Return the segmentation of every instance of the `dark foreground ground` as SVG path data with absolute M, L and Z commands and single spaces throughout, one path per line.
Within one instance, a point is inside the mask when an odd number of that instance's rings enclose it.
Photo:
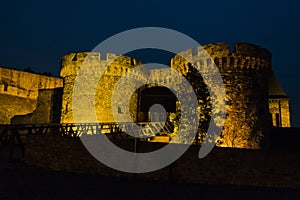
M 290 189 L 262 188 L 252 187 L 227 186 L 190 184 L 186 184 L 170 182 L 151 182 L 139 180 L 130 180 L 98 176 L 62 172 L 36 168 L 27 166 L 19 162 L 5 162 L 3 160 L 0 164 L 0 199 L 30 199 L 37 200 L 60 199 L 70 199 L 74 200 L 79 199 L 139 199 L 143 200 L 152 199 L 273 199 L 300 199 L 300 190 Z

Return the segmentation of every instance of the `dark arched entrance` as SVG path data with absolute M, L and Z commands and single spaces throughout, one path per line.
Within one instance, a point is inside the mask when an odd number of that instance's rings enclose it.
M 154 87 L 146 88 L 141 91 L 139 95 L 139 110 L 138 121 L 141 122 L 145 122 L 150 121 L 150 119 L 149 110 L 152 105 L 158 104 L 162 105 L 165 109 L 167 113 L 175 113 L 176 111 L 176 103 L 177 99 L 175 95 L 172 91 L 165 87 L 161 86 L 156 86 Z M 155 113 L 155 111 L 152 115 L 154 121 L 158 121 L 156 122 L 163 121 L 160 119 L 164 119 L 165 118 L 161 115 L 164 113 Z

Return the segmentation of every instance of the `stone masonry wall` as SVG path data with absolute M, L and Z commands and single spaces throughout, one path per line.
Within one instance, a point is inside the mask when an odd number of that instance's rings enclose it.
M 191 49 L 185 51 L 174 57 L 171 62 L 171 67 L 186 75 L 189 64 L 181 55 L 187 56 L 200 67 L 204 69 L 204 73 L 210 73 L 205 71 L 206 66 L 215 63 L 219 70 L 223 79 L 225 85 L 226 95 L 226 118 L 224 127 L 221 137 L 217 145 L 222 146 L 244 148 L 261 148 L 262 134 L 268 113 L 268 96 L 267 79 L 265 75 L 266 71 L 271 69 L 271 54 L 266 50 L 254 45 L 242 43 L 236 43 L 234 51 L 230 51 L 227 43 L 216 43 L 203 46 L 211 58 L 209 59 L 204 58 L 205 52 L 200 48 L 195 52 Z
M 131 95 L 131 98 L 129 102 L 129 112 L 134 121 L 136 121 L 138 98 L 137 90 L 133 93 L 129 89 L 133 87 L 138 83 L 143 85 L 148 84 L 140 89 L 159 85 L 151 83 L 159 80 L 165 83 L 172 83 L 176 88 L 181 83 L 175 80 L 169 70 L 165 69 L 146 70 L 142 71 L 133 68 L 137 66 L 141 64 L 141 63 L 131 58 L 123 56 L 119 57 L 114 54 L 107 54 L 105 60 L 100 59 L 100 53 L 86 53 L 69 54 L 65 56 L 62 61 L 61 75 L 64 80 L 64 86 L 61 123 L 74 123 L 72 108 L 73 98 L 77 98 L 87 103 L 90 102 L 89 109 L 83 109 L 79 111 L 83 122 L 92 122 L 88 120 L 91 111 L 95 110 L 97 116 L 98 122 L 114 122 L 113 113 L 117 113 L 119 122 L 127 122 L 128 120 L 126 106 L 121 105 L 122 95 L 119 96 L 112 102 L 112 95 L 114 88 L 119 89 L 126 94 Z M 81 92 L 78 96 L 74 95 L 74 83 L 78 74 L 80 69 L 82 70 L 83 68 L 87 69 L 87 75 L 83 77 L 82 82 L 85 83 L 87 79 L 98 82 L 97 88 L 93 88 L 89 84 L 89 88 L 83 87 Z M 117 84 L 127 72 L 129 79 L 121 85 L 117 86 Z M 93 104 L 88 100 L 94 99 Z M 113 110 L 111 104 L 115 106 Z M 100 73 L 103 76 L 100 78 Z
M 36 106 L 36 102 L 38 101 L 32 99 L 22 98 L 16 96 L 0 94 L 0 124 L 9 124 L 12 117 L 14 117 L 16 115 L 24 115 L 33 112 Z
M 2 94 L 16 96 L 23 98 L 33 99 L 36 100 L 38 96 L 38 90 L 41 89 L 51 89 L 55 88 L 62 87 L 63 85 L 62 79 L 58 78 L 41 75 L 32 73 L 25 72 L 16 70 L 8 69 L 0 67 L 0 94 Z
M 11 120 L 11 124 L 44 124 L 59 123 L 60 118 L 61 106 L 62 88 L 57 88 L 55 89 L 39 90 L 39 93 L 37 101 L 36 109 L 31 113 L 24 115 L 18 115 L 14 116 Z
M 124 74 L 130 71 L 130 75 L 133 81 L 145 80 L 145 77 L 131 69 L 140 64 L 137 60 L 123 56 L 118 56 L 114 54 L 106 54 L 106 59 L 102 60 L 100 58 L 100 53 L 73 53 L 65 56 L 62 60 L 62 68 L 60 74 L 64 81 L 61 123 L 72 123 L 74 122 L 72 105 L 74 98 L 79 99 L 89 105 L 85 105 L 87 109 L 80 110 L 80 114 L 81 122 L 92 122 L 88 120 L 92 110 L 95 110 L 98 122 L 113 122 L 115 121 L 113 117 L 111 104 L 115 105 L 118 110 L 114 110 L 122 120 L 122 115 L 128 114 L 124 108 L 118 106 L 119 101 L 116 98 L 116 102 L 111 102 L 112 94 L 116 84 Z M 73 96 L 74 83 L 80 69 L 86 69 L 87 75 L 82 78 L 78 86 L 81 87 L 81 83 L 85 83 L 87 79 L 97 83 L 97 87 L 92 89 L 92 86 L 87 87 L 83 86 L 80 92 L 77 96 Z M 134 116 L 136 112 L 137 99 L 137 95 L 133 95 L 131 99 L 131 114 Z M 131 86 L 128 84 L 135 84 L 129 80 L 127 85 L 120 88 L 126 92 L 126 88 Z
M 278 127 L 289 127 L 291 126 L 290 121 L 289 101 L 289 99 L 287 98 L 278 98 L 276 99 L 269 99 L 269 109 L 272 116 L 272 122 L 273 126 Z M 276 115 L 278 115 L 278 122 Z
M 38 89 L 50 89 L 60 87 L 64 86 L 63 85 L 62 79 L 20 71 L 17 70 L 7 69 L 0 67 L 0 120 L 0 124 L 9 124 L 12 117 L 16 115 L 23 115 L 31 113 L 35 110 L 37 102 L 38 94 Z

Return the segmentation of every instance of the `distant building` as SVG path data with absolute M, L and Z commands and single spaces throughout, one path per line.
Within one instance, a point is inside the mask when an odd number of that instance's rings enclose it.
M 290 127 L 291 125 L 290 120 L 289 99 L 282 87 L 273 71 L 270 71 L 268 75 L 269 87 L 269 110 L 271 114 L 272 118 L 272 123 L 274 127 Z

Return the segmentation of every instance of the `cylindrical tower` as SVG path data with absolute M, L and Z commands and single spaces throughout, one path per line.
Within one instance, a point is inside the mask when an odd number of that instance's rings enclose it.
M 221 74 L 225 86 L 226 96 L 226 117 L 224 126 L 221 137 L 218 139 L 217 146 L 260 149 L 263 136 L 264 125 L 268 120 L 268 81 L 265 75 L 267 71 L 271 69 L 271 55 L 269 51 L 253 44 L 241 43 L 235 43 L 233 51 L 229 50 L 228 43 L 215 43 L 202 46 L 210 56 L 210 59 L 204 59 L 202 47 L 196 52 L 191 49 L 185 51 L 174 57 L 171 62 L 171 67 L 179 71 L 184 75 L 188 73 L 190 64 L 179 55 L 189 56 L 194 61 L 201 67 L 205 68 L 205 66 L 215 63 Z
M 74 83 L 80 69 L 84 62 L 84 67 L 88 69 L 87 76 L 82 79 L 97 81 L 98 85 L 97 88 L 85 88 L 88 92 L 85 91 L 77 97 L 81 99 L 94 99 L 93 105 L 90 105 L 90 109 L 80 111 L 81 118 L 80 122 L 85 123 L 91 123 L 91 121 L 85 121 L 91 113 L 91 109 L 95 109 L 98 121 L 96 122 L 114 122 L 111 104 L 112 93 L 116 84 L 126 72 L 141 64 L 141 62 L 126 56 L 118 56 L 107 52 L 105 59 L 101 59 L 100 53 L 94 52 L 85 52 L 81 53 L 72 53 L 63 57 L 62 62 L 62 66 L 60 76 L 63 77 L 64 85 L 62 102 L 61 123 L 74 123 L 72 103 Z M 130 104 L 130 113 L 132 113 L 132 117 L 135 119 L 137 95 L 133 93 Z M 118 107 L 118 102 L 112 102 L 118 110 L 115 113 L 125 114 L 122 107 Z M 146 78 L 137 74 L 133 71 L 131 74 L 132 78 L 136 80 Z M 121 88 L 125 90 L 127 88 Z M 85 102 L 91 102 L 90 100 Z

